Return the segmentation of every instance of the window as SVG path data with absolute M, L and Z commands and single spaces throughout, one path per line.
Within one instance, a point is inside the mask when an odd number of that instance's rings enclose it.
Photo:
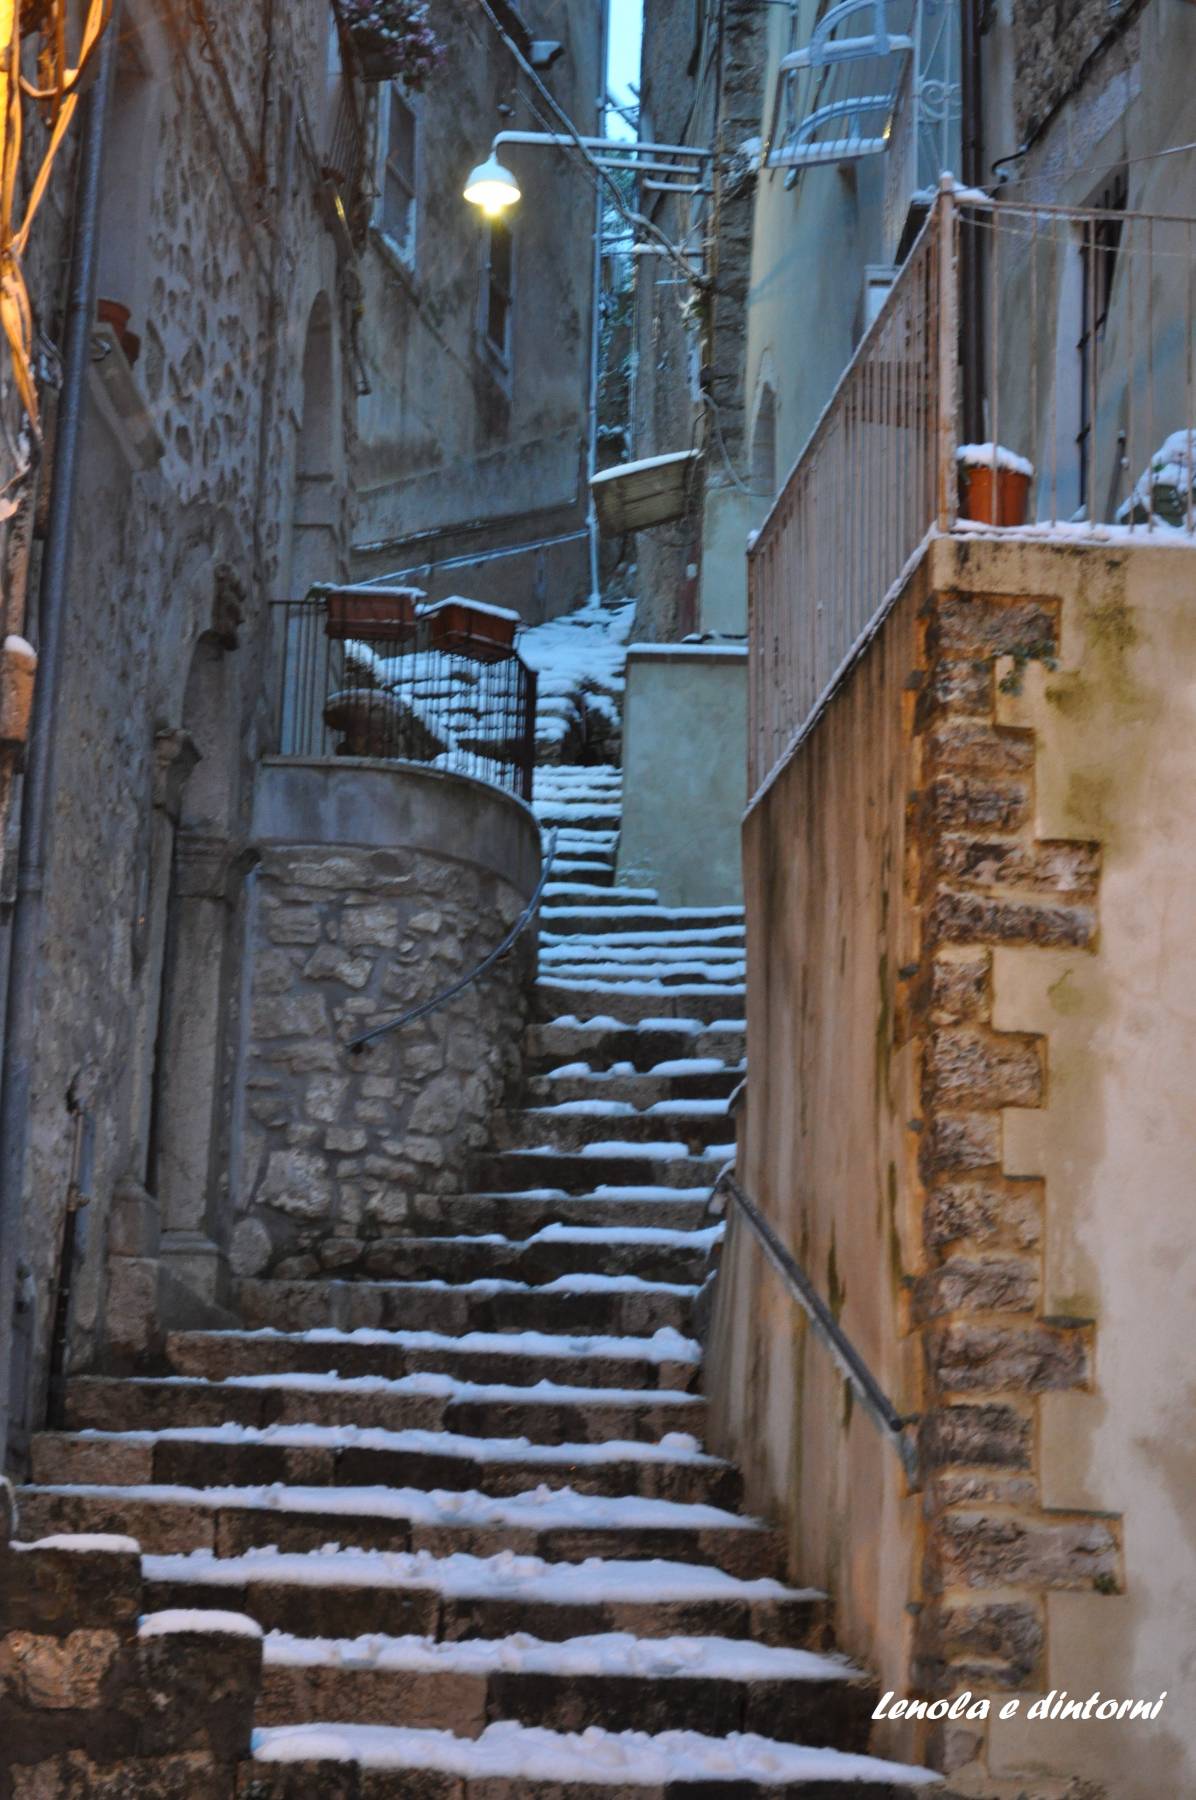
M 487 345 L 506 363 L 510 357 L 511 318 L 513 302 L 513 242 L 509 222 L 497 219 L 490 222 L 488 230 L 482 312 L 482 332 Z
M 418 117 L 411 104 L 398 86 L 392 84 L 388 90 L 383 136 L 385 154 L 380 179 L 379 229 L 404 261 L 410 264 L 415 261 L 417 208 Z
M 1107 319 L 1128 191 L 1125 175 L 1121 173 L 1094 201 L 1105 216 L 1085 220 L 1080 247 L 1081 269 L 1081 327 L 1077 345 L 1079 360 L 1079 426 L 1077 438 L 1080 507 L 1089 506 L 1093 474 L 1093 427 L 1100 372 L 1099 359 Z

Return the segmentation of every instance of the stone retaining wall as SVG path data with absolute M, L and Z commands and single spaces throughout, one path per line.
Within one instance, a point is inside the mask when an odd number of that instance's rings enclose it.
M 251 1010 L 241 1078 L 244 1108 L 231 1262 L 236 1276 L 301 1280 L 322 1273 L 382 1273 L 380 1240 L 404 1236 L 416 1195 L 447 1195 L 467 1187 L 470 1157 L 485 1141 L 492 1112 L 517 1071 L 529 976 L 535 961 L 534 931 L 525 936 L 512 954 L 443 1008 L 354 1054 L 346 1046 L 353 1035 L 435 997 L 476 966 L 499 943 L 525 907 L 536 870 L 535 827 L 525 810 L 499 791 L 418 771 L 386 771 L 381 780 L 404 786 L 434 785 L 444 808 L 442 848 L 410 819 L 404 834 L 424 847 L 274 842 L 264 845 L 251 908 Z M 517 853 L 504 865 L 478 816 L 454 842 L 449 829 L 463 790 L 473 806 L 512 817 Z M 327 778 L 342 784 L 353 774 L 339 766 Z

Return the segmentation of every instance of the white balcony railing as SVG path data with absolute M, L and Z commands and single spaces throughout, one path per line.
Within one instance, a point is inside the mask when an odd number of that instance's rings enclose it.
M 1196 220 L 1124 210 L 1068 210 L 958 194 L 946 180 L 896 281 L 822 415 L 750 550 L 750 781 L 755 793 L 802 737 L 883 619 L 909 567 L 932 533 L 962 530 L 1196 542 Z M 959 517 L 959 451 L 965 410 L 975 436 L 1010 453 L 999 460 L 1033 466 L 1024 522 L 992 526 Z M 961 293 L 961 246 L 975 286 Z

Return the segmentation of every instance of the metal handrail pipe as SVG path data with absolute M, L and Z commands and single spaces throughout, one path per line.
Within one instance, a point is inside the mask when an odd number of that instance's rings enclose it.
M 555 858 L 557 834 L 554 830 L 536 888 L 524 911 L 498 946 L 487 955 L 473 970 L 436 996 L 401 1015 L 361 1034 L 348 1043 L 348 1051 L 355 1055 L 371 1043 L 437 1011 L 455 997 L 466 990 L 500 960 L 507 955 L 538 913 Z
M 712 1200 L 722 1191 L 730 1197 L 754 1232 L 791 1294 L 868 1415 L 896 1449 L 912 1492 L 921 1488 L 917 1443 L 910 1434 L 921 1415 L 902 1415 L 884 1390 L 806 1273 L 751 1197 L 743 1190 L 730 1170 L 723 1170 L 712 1191 Z

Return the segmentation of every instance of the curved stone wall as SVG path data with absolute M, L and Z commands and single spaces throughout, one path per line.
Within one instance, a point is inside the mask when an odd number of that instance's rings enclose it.
M 539 875 L 539 832 L 529 808 L 495 787 L 433 770 L 353 759 L 331 762 L 275 758 L 259 770 L 253 829 L 261 860 L 252 880 L 246 972 L 246 1019 L 234 1080 L 234 1219 L 230 1255 L 250 1323 L 253 1277 L 302 1280 L 323 1271 L 379 1273 L 380 1240 L 405 1235 L 412 1219 L 435 1220 L 438 1198 L 467 1187 L 469 1158 L 487 1136 L 490 1116 L 517 1064 L 535 945 L 530 932 L 510 957 L 442 1009 L 354 1055 L 346 1046 L 355 1033 L 436 995 L 492 951 L 525 907 Z

